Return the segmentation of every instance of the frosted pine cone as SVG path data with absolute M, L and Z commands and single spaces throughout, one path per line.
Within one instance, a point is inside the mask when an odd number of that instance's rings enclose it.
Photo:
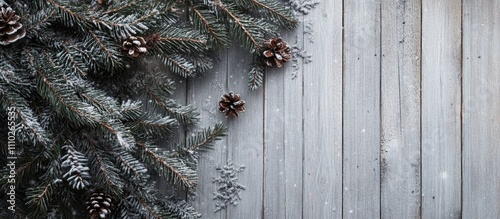
M 134 58 L 139 56 L 142 54 L 147 52 L 146 43 L 146 41 L 141 37 L 137 37 L 131 36 L 123 41 L 122 45 L 122 49 L 126 51 L 127 52 L 129 56 L 134 57 Z
M 291 51 L 287 43 L 281 38 L 272 38 L 265 41 L 264 44 L 265 49 L 263 53 L 262 54 L 264 63 L 268 66 L 273 66 L 273 64 L 277 66 L 278 67 L 282 67 L 283 63 L 284 62 L 288 62 L 291 58 Z
M 18 40 L 24 37 L 27 32 L 22 28 L 22 24 L 19 22 L 20 16 L 15 14 L 15 11 L 10 7 L 1 7 L 0 16 L 0 45 L 7 45 L 13 43 Z
M 103 219 L 110 215 L 113 207 L 112 198 L 104 193 L 105 192 L 98 191 L 94 192 L 86 203 L 87 205 L 87 209 L 92 219 L 96 219 L 99 218 Z
M 219 111 L 226 114 L 226 118 L 230 115 L 234 115 L 232 116 L 238 117 L 238 112 L 244 112 L 245 110 L 244 106 L 245 102 L 246 101 L 242 100 L 239 94 L 234 94 L 232 91 L 228 93 L 230 94 L 224 94 L 221 98 L 220 102 L 219 103 Z

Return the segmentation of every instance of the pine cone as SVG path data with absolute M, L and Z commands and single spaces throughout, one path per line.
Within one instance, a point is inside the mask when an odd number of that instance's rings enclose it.
M 265 49 L 262 55 L 264 63 L 268 66 L 273 66 L 273 62 L 277 67 L 282 67 L 283 62 L 288 62 L 291 58 L 291 51 L 287 43 L 280 37 L 281 38 L 272 38 L 265 41 L 264 44 Z
M 91 216 L 92 219 L 102 218 L 106 218 L 108 214 L 109 215 L 110 215 L 113 207 L 112 198 L 101 191 L 96 191 L 90 196 L 89 201 L 86 202 L 88 211 Z
M 146 42 L 143 37 L 138 37 L 130 36 L 130 37 L 124 40 L 122 46 L 123 50 L 127 51 L 129 56 L 133 57 L 137 57 L 141 55 L 142 54 L 147 52 L 146 46 Z
M 234 94 L 232 91 L 228 93 L 230 94 L 224 94 L 221 98 L 220 102 L 219 103 L 219 111 L 226 114 L 226 118 L 230 115 L 232 115 L 236 117 L 238 117 L 238 112 L 244 112 L 245 110 L 244 106 L 245 102 L 245 101 L 241 99 L 239 94 Z
M 7 45 L 12 43 L 24 37 L 27 32 L 22 28 L 22 24 L 19 22 L 20 16 L 15 14 L 15 11 L 10 7 L 1 7 L 0 18 L 0 45 Z

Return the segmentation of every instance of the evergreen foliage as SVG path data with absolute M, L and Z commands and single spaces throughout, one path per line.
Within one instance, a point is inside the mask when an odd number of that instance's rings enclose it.
M 100 190 L 115 200 L 110 218 L 200 218 L 194 208 L 174 195 L 166 197 L 157 191 L 152 175 L 157 174 L 172 185 L 172 190 L 192 188 L 198 184 L 196 169 L 198 153 L 211 148 L 214 142 L 224 135 L 226 128 L 219 124 L 201 131 L 181 145 L 170 142 L 180 126 L 191 126 L 197 123 L 199 115 L 193 107 L 178 104 L 171 97 L 175 84 L 162 72 L 130 71 L 142 57 L 157 57 L 170 71 L 185 77 L 192 77 L 212 67 L 211 52 L 228 47 L 233 39 L 238 39 L 254 59 L 249 76 L 250 88 L 254 89 L 262 85 L 264 66 L 259 58 L 262 51 L 261 45 L 266 36 L 275 36 L 279 27 L 293 28 L 297 23 L 290 11 L 275 0 L 127 0 L 123 1 L 71 0 L 0 0 L 1 8 L 11 7 L 21 19 L 17 20 L 22 26 L 17 39 L 0 46 L 0 130 L 0 145 L 7 145 L 7 125 L 11 114 L 16 118 L 16 211 L 1 211 L 0 218 L 75 218 L 90 217 L 84 205 L 93 191 Z M 6 166 L 9 149 L 1 146 L 1 185 L 4 192 L 11 185 L 8 181 L 9 170 Z M 134 42 L 139 36 L 146 41 L 145 47 L 137 49 L 142 52 L 133 56 L 123 46 L 124 41 Z M 173 147 L 167 148 L 157 146 L 166 140 Z M 1 201 L 0 207 L 8 210 L 8 203 Z M 144 104 L 139 100 L 146 99 L 151 100 Z M 6 191 L 0 195 L 5 200 Z

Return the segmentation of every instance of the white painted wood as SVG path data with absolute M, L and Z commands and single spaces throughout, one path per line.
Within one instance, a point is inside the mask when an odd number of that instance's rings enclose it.
M 419 218 L 420 212 L 420 115 L 420 101 L 421 27 L 421 1 L 408 1 L 382 0 L 382 58 L 381 63 L 382 67 L 381 84 L 381 116 L 382 122 L 381 133 L 382 137 L 381 146 L 381 218 Z
M 227 213 L 227 218 L 245 218 L 254 219 L 263 217 L 263 189 L 264 161 L 263 157 L 264 137 L 264 97 L 263 88 L 253 92 L 248 89 L 248 70 L 252 61 L 249 55 L 242 51 L 243 50 L 238 44 L 234 44 L 229 52 L 231 58 L 227 65 L 228 69 L 228 91 L 233 91 L 237 94 L 240 94 L 245 103 L 246 112 L 240 114 L 239 118 L 228 118 L 228 159 L 238 165 L 245 165 L 246 167 L 244 171 L 240 173 L 238 182 L 247 188 L 241 193 L 242 199 L 237 206 L 228 208 Z
M 284 72 L 280 72 L 275 70 L 267 70 L 264 92 L 265 97 L 264 112 L 264 189 L 264 218 L 276 218 L 283 217 L 286 212 L 286 175 L 289 171 L 285 171 L 285 146 L 284 137 L 286 128 L 284 114 L 288 112 L 288 108 L 285 108 L 284 101 L 284 80 L 285 76 Z M 302 175 L 299 176 L 301 181 Z
M 422 31 L 422 143 L 422 218 L 456 218 L 461 217 L 461 77 L 461 0 L 441 1 L 423 0 Z
M 500 218 L 500 173 L 498 169 L 500 165 L 500 61 L 500 2 L 495 0 L 465 0 L 463 6 L 463 127 L 462 131 L 463 147 L 463 218 Z
M 303 187 L 303 218 L 340 218 L 342 213 L 342 7 L 342 0 L 333 0 L 331 1 L 322 1 L 304 20 L 305 29 L 304 38 L 304 49 L 311 53 L 313 61 L 303 66 L 303 70 L 298 77 L 303 77 L 303 109 L 302 113 L 304 138 Z M 290 129 L 287 131 L 290 137 L 298 130 Z M 300 186 L 300 182 L 289 182 L 288 184 Z M 294 104 L 291 98 L 289 105 Z M 301 87 L 297 84 L 295 89 Z M 294 88 L 289 86 L 290 90 Z
M 285 214 L 276 218 L 296 218 L 302 216 L 304 211 L 303 206 L 304 201 L 303 190 L 303 170 L 304 146 L 303 113 L 303 86 L 304 63 L 302 60 L 298 60 L 299 69 L 294 73 L 290 67 L 292 63 L 288 63 L 286 68 L 281 72 L 276 72 L 284 75 L 284 88 L 283 92 L 284 100 L 284 124 L 284 158 L 283 162 L 285 163 L 284 169 L 285 181 L 285 185 L 277 185 L 280 187 L 285 187 Z M 303 43 L 305 37 L 301 36 L 301 32 L 302 28 L 298 28 L 296 32 L 299 37 L 296 41 Z M 294 38 L 288 38 L 288 43 L 294 43 Z M 274 85 L 268 85 L 266 89 Z M 269 219 L 274 217 L 265 217 Z
M 367 1 L 345 1 L 344 10 L 344 68 L 343 127 L 343 150 L 344 154 L 343 165 L 343 184 L 344 188 L 343 199 L 343 218 L 375 218 L 380 216 L 380 81 L 380 1 L 375 0 Z
M 219 97 L 227 91 L 227 77 L 229 71 L 227 67 L 228 59 L 228 51 L 220 51 L 221 60 L 207 73 L 188 80 L 188 88 L 187 95 L 188 103 L 196 107 L 199 113 L 201 119 L 196 129 L 191 131 L 198 131 L 209 126 L 213 127 L 214 123 L 221 122 L 227 125 L 226 119 L 223 114 L 219 113 L 218 108 Z M 204 219 L 226 219 L 226 210 L 216 211 L 215 202 L 213 199 L 213 194 L 216 190 L 217 186 L 213 181 L 213 177 L 219 176 L 219 172 L 214 169 L 218 166 L 225 165 L 227 160 L 227 149 L 228 145 L 227 136 L 216 143 L 213 150 L 201 154 L 198 165 L 199 183 L 196 189 L 198 197 L 193 201 L 196 209 L 202 214 Z
M 264 92 L 265 97 L 264 114 L 264 218 L 293 218 L 302 215 L 302 154 L 303 150 L 302 111 L 302 87 L 303 77 L 294 77 L 293 63 L 292 61 L 281 68 L 268 68 L 266 74 Z M 301 42 L 301 47 L 303 47 L 302 34 L 303 24 L 296 31 L 286 34 L 282 37 L 292 46 L 297 41 Z M 296 60 L 301 72 L 303 69 L 302 60 Z
M 302 117 L 303 121 L 304 141 L 303 151 L 304 155 L 303 172 L 303 218 L 339 218 L 342 213 L 342 1 L 324 1 L 310 14 L 304 20 L 305 29 L 304 38 L 304 49 L 312 54 L 312 62 L 303 66 L 303 70 L 298 77 L 303 77 L 303 108 Z M 292 181 L 287 184 L 300 185 L 300 182 Z M 301 87 L 297 83 L 294 87 Z M 295 134 L 289 132 L 290 136 Z M 289 115 L 292 117 L 297 115 Z

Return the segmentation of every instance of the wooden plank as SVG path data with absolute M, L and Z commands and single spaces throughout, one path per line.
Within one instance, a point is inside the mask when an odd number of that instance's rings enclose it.
M 284 109 L 284 80 L 285 76 L 284 72 L 279 72 L 279 70 L 266 70 L 266 76 L 264 93 L 265 97 L 264 112 L 264 196 L 264 218 L 277 218 L 285 216 L 286 208 L 286 183 L 285 174 L 287 174 L 285 163 L 285 154 L 284 131 L 286 126 L 284 116 L 288 109 Z
M 344 108 L 343 124 L 344 140 L 344 154 L 343 183 L 344 187 L 343 204 L 343 217 L 348 218 L 371 218 L 380 216 L 380 111 L 380 8 L 380 1 L 376 0 L 368 1 L 348 1 L 344 7 L 344 24 L 345 28 L 344 37 L 344 96 L 343 100 Z
M 422 29 L 422 128 L 422 218 L 457 218 L 461 216 L 461 89 L 461 0 L 441 1 L 423 0 Z
M 302 60 L 297 60 L 297 64 L 292 62 L 288 63 L 282 68 L 267 68 L 264 92 L 264 145 L 264 218 L 292 218 L 302 214 L 302 149 L 303 145 L 302 116 L 302 88 L 303 78 L 294 75 L 294 69 L 292 65 L 295 64 L 302 70 Z M 292 46 L 296 40 L 302 42 L 300 46 L 303 47 L 302 35 L 303 33 L 303 25 L 301 24 L 296 31 L 287 34 L 282 37 Z
M 418 218 L 420 214 L 420 103 L 420 90 L 421 24 L 421 1 L 404 1 L 382 0 L 382 49 L 381 102 L 382 135 L 381 148 L 381 218 Z
M 333 0 L 329 1 L 322 1 L 307 17 L 304 24 L 310 26 L 304 36 L 304 48 L 313 55 L 313 62 L 303 66 L 303 71 L 299 77 L 303 77 L 303 100 L 304 144 L 303 149 L 304 153 L 303 170 L 303 213 L 302 218 L 340 218 L 342 214 L 342 13 L 343 5 L 342 0 Z M 286 130 L 291 140 L 296 140 L 292 137 L 299 131 Z M 292 108 L 295 103 L 293 98 L 286 103 Z M 300 185 L 300 182 L 291 182 L 286 182 L 293 185 Z M 290 214 L 289 218 L 298 218 Z M 289 117 L 298 116 L 290 113 Z M 293 86 L 301 86 L 298 84 L 289 84 Z M 291 113 L 300 113 L 299 110 Z
M 500 2 L 495 0 L 465 0 L 463 7 L 463 75 L 463 148 L 463 218 L 500 218 L 500 173 L 498 169 L 500 165 L 500 150 L 499 146 L 500 140 L 500 61 L 500 16 Z
M 197 76 L 196 78 L 188 80 L 187 95 L 188 103 L 196 107 L 201 117 L 198 127 L 199 128 L 191 131 L 198 131 L 202 128 L 212 126 L 218 122 L 222 122 L 227 125 L 224 115 L 218 112 L 218 103 L 222 94 L 227 91 L 227 76 L 229 71 L 227 67 L 228 55 L 228 51 L 220 51 L 221 61 L 216 64 L 207 74 Z M 198 165 L 199 183 L 196 192 L 198 197 L 193 201 L 196 209 L 202 214 L 204 219 L 222 219 L 226 218 L 226 210 L 216 211 L 215 202 L 213 199 L 213 192 L 217 190 L 217 185 L 212 182 L 214 177 L 219 176 L 219 172 L 214 169 L 218 166 L 225 165 L 227 160 L 227 136 L 216 143 L 213 150 L 201 154 Z
M 263 88 L 251 92 L 248 88 L 248 71 L 252 60 L 250 56 L 235 43 L 229 51 L 230 57 L 228 60 L 228 86 L 229 90 L 241 95 L 245 103 L 246 112 L 240 114 L 239 118 L 231 118 L 227 120 L 229 129 L 228 144 L 228 159 L 238 165 L 246 165 L 245 170 L 238 175 L 238 182 L 247 187 L 242 193 L 242 199 L 236 207 L 230 207 L 227 211 L 227 218 L 247 218 L 251 219 L 263 217 L 263 152 L 264 126 L 263 124 L 264 112 Z

